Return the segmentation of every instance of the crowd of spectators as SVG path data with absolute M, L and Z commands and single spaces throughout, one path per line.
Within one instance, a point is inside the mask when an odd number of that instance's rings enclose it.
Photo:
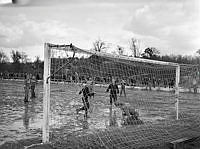
M 22 80 L 26 77 L 27 73 L 19 73 L 5 72 L 0 72 L 0 79 L 18 79 Z M 41 74 L 35 74 L 37 80 L 41 80 L 43 75 Z

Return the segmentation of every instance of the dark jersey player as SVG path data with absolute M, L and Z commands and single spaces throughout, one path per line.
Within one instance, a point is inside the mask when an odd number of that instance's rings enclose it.
M 113 101 L 116 106 L 117 96 L 118 92 L 119 93 L 118 85 L 116 83 L 115 79 L 112 79 L 112 82 L 108 87 L 106 91 L 107 92 L 111 91 L 110 92 L 110 105 L 114 104 L 113 103 Z
M 79 111 L 84 110 L 85 110 L 85 115 L 86 119 L 88 115 L 88 110 L 90 106 L 89 103 L 88 98 L 90 95 L 89 89 L 87 85 L 83 86 L 85 87 L 78 93 L 81 94 L 82 92 L 83 96 L 82 98 L 83 106 L 81 108 L 77 109 L 76 108 L 77 115 Z

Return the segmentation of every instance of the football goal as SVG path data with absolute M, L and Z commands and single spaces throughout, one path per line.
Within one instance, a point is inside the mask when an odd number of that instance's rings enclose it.
M 191 114 L 187 108 L 191 102 L 186 99 L 180 99 L 180 92 L 198 92 L 198 86 L 199 74 L 198 67 L 193 65 L 183 65 L 170 62 L 158 61 L 121 55 L 117 55 L 109 53 L 81 49 L 71 44 L 67 45 L 60 45 L 45 43 L 44 48 L 44 67 L 43 120 L 42 139 L 45 144 L 54 140 L 59 140 L 61 136 L 67 136 L 70 134 L 76 134 L 76 136 L 86 138 L 91 141 L 91 138 L 95 140 L 94 142 L 106 148 L 129 148 L 131 143 L 136 146 L 143 146 L 145 141 L 147 145 L 152 145 L 160 139 L 161 142 L 170 141 L 172 134 L 164 134 L 170 130 L 174 133 L 178 133 L 177 124 L 182 120 L 186 121 L 187 118 L 195 115 L 195 110 Z M 116 88 L 116 98 L 114 103 L 110 104 L 111 93 L 114 88 L 108 88 L 111 83 L 118 85 L 118 91 Z M 85 97 L 81 92 L 87 87 L 93 91 L 88 98 L 86 104 Z M 170 129 L 173 123 L 174 128 L 173 131 Z M 194 106 L 193 111 L 197 108 L 193 101 Z M 82 111 L 76 111 L 82 107 Z

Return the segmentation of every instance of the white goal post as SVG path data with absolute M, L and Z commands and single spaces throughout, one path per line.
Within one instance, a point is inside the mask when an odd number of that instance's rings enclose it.
M 162 65 L 167 66 L 171 66 L 175 68 L 176 68 L 175 90 L 176 102 L 175 100 L 176 116 L 177 121 L 179 118 L 179 92 L 180 72 L 180 65 L 176 63 L 159 61 L 146 59 L 131 57 L 126 56 L 114 55 L 108 53 L 102 52 L 96 52 L 96 51 L 80 49 L 71 44 L 72 45 L 58 45 L 47 43 L 45 43 L 44 46 L 44 63 L 43 90 L 44 90 L 43 97 L 43 122 L 42 135 L 42 139 L 43 143 L 48 143 L 49 141 L 49 123 L 50 119 L 49 115 L 50 109 L 50 86 L 51 78 L 50 80 L 51 74 L 51 48 L 63 50 L 68 50 L 70 49 L 71 51 L 78 52 L 80 51 L 86 53 L 104 57 L 130 61 L 139 62 L 145 63 Z
M 44 68 L 43 85 L 43 91 L 44 89 L 43 96 L 43 124 L 42 135 L 42 139 L 43 143 L 48 143 L 49 141 L 49 119 L 50 103 L 50 78 L 48 82 L 48 78 L 50 75 L 50 66 L 51 62 L 50 53 L 51 53 L 50 48 L 48 43 L 45 43 L 44 48 Z

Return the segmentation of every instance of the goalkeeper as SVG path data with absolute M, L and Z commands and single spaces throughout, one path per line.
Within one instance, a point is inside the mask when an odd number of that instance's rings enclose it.
M 110 89 L 110 105 L 112 105 L 113 101 L 116 106 L 117 96 L 117 95 L 119 92 L 118 85 L 116 83 L 115 79 L 112 79 L 112 82 L 108 87 L 106 91 L 107 92 L 109 92 Z

